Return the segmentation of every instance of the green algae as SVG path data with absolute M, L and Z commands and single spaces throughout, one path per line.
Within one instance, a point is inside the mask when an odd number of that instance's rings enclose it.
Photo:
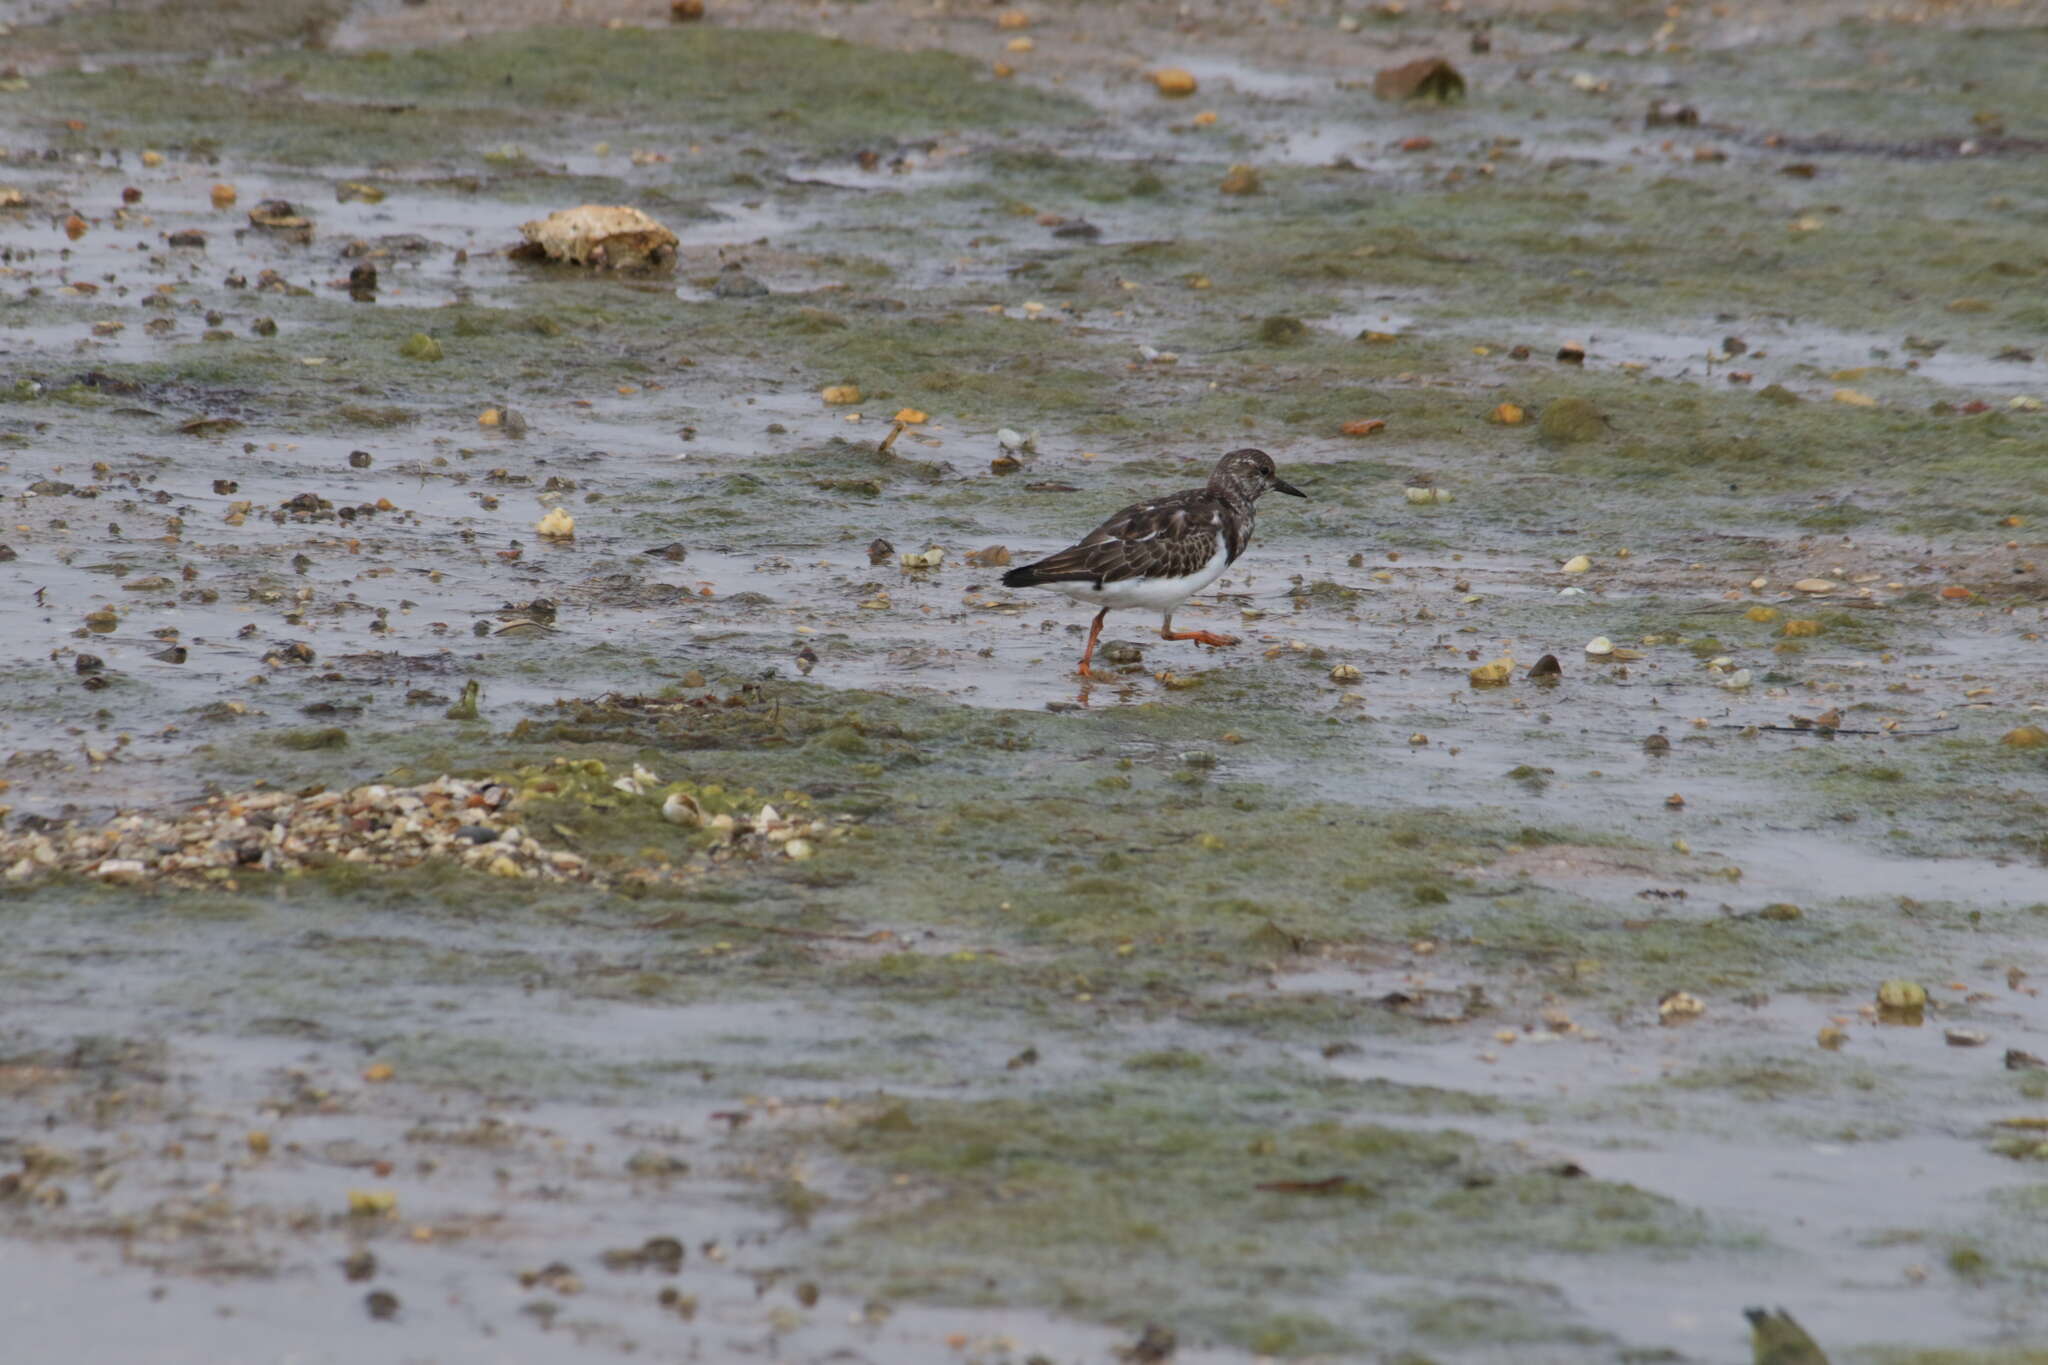
M 1411 1034 L 1426 1027 L 1341 994 L 1209 995 L 1311 955 L 1432 938 L 1470 940 L 1473 961 L 1528 974 L 1573 1001 L 1627 1007 L 1680 981 L 1715 992 L 1782 988 L 1832 961 L 1895 959 L 1903 949 L 1891 930 L 1844 909 L 1817 903 L 1793 923 L 1750 917 L 1621 924 L 1604 908 L 1531 886 L 1506 896 L 1456 874 L 1517 848 L 1586 842 L 1572 831 L 1535 830 L 1484 812 L 1421 810 L 1373 817 L 1237 782 L 1190 792 L 1170 780 L 1185 764 L 1133 766 L 1122 789 L 1104 790 L 1083 765 L 1059 765 L 1025 791 L 993 793 L 984 778 L 991 755 L 1032 747 L 1064 755 L 1093 740 L 1050 717 L 1010 717 L 995 727 L 974 710 L 876 694 L 829 693 L 802 685 L 565 702 L 455 751 L 450 737 L 356 734 L 355 745 L 385 756 L 395 779 L 417 772 L 493 773 L 524 791 L 529 825 L 613 871 L 685 863 L 709 838 L 663 819 L 661 796 L 682 791 L 709 814 L 777 807 L 857 820 L 810 863 L 729 864 L 673 885 L 628 890 L 679 904 L 752 904 L 758 910 L 720 914 L 716 931 L 678 922 L 679 942 L 727 939 L 752 951 L 773 947 L 793 895 L 804 900 L 808 925 L 921 924 L 964 939 L 973 950 L 946 954 L 891 952 L 848 960 L 742 959 L 720 965 L 737 979 L 808 979 L 903 1000 L 957 1001 L 1036 1014 L 1063 1009 L 1078 995 L 1257 1036 Z M 331 892 L 375 901 L 404 896 L 407 876 L 340 867 L 316 872 Z M 653 796 L 620 794 L 611 783 L 640 763 L 660 777 Z M 1140 1069 L 1201 1064 L 1200 1054 L 1169 1050 L 1129 1063 Z M 451 870 L 432 894 L 459 899 L 461 884 L 492 879 Z M 1124 833 L 1113 841 L 1083 833 L 1106 810 Z M 528 889 L 519 894 L 537 905 L 563 893 Z M 1303 828 L 1338 832 L 1304 845 Z
M 1263 319 L 1258 326 L 1256 335 L 1259 342 L 1267 346 L 1281 347 L 1297 345 L 1307 339 L 1308 330 L 1305 324 L 1298 318 L 1282 314 L 1273 314 Z
M 912 318 L 869 318 L 856 328 L 815 331 L 801 313 L 784 329 L 794 344 L 789 348 L 821 384 L 846 377 L 856 380 L 869 401 L 920 407 L 959 421 L 1006 422 L 1085 414 L 1104 405 L 1110 380 L 1094 362 L 1093 349 L 1060 326 L 1027 323 L 978 313 L 938 310 Z M 726 320 L 705 318 L 714 328 Z
M 2035 782 L 2041 764 L 2025 753 L 1999 744 L 1995 733 L 1891 747 L 1883 762 L 1855 761 L 1824 753 L 1806 752 L 1788 756 L 1784 772 L 1843 810 L 1884 818 L 1910 846 L 1978 854 L 2013 855 L 2037 861 L 2048 851 L 2039 834 L 2048 811 Z
M 966 59 L 935 51 L 890 54 L 804 34 L 706 27 L 677 30 L 541 29 L 483 36 L 397 54 L 302 52 L 179 69 L 147 69 L 114 75 L 59 74 L 37 83 L 38 112 L 63 137 L 62 119 L 87 120 L 92 139 L 114 137 L 204 153 L 226 150 L 290 165 L 464 162 L 522 136 L 547 146 L 559 142 L 564 120 L 623 121 L 639 129 L 688 123 L 698 137 L 797 147 L 852 149 L 867 140 L 1019 124 L 1055 126 L 1075 121 L 1083 107 L 1065 98 L 993 79 Z M 802 70 L 804 100 L 791 103 L 785 73 Z M 318 6 L 289 21 L 295 30 L 322 23 Z M 191 26 L 198 44 L 211 43 L 209 24 Z
M 438 340 L 424 332 L 411 334 L 399 347 L 399 356 L 417 362 L 437 362 L 443 359 L 445 354 L 443 346 Z
M 1156 171 L 1143 171 L 1134 176 L 1129 163 L 1112 158 L 1080 155 L 1043 146 L 1007 146 L 994 149 L 980 165 L 989 177 L 940 191 L 949 197 L 984 199 L 1007 206 L 1028 198 L 1049 207 L 1051 203 L 1077 199 L 1092 204 L 1114 204 L 1133 196 L 1152 197 L 1168 193 L 1168 185 Z
M 1082 111 L 1074 101 L 995 78 L 964 58 L 938 51 L 882 54 L 868 47 L 792 32 L 702 26 L 622 31 L 590 28 L 531 29 L 394 54 L 370 52 L 341 58 L 278 57 L 256 67 L 264 77 L 290 79 L 314 95 L 352 99 L 401 98 L 433 111 L 486 109 L 531 120 L 579 115 L 655 125 L 687 120 L 693 129 L 780 143 L 858 145 L 858 139 L 1027 123 L 1041 127 L 1069 122 Z M 799 73 L 804 99 L 791 102 L 791 73 Z
M 68 59 L 112 56 L 233 53 L 278 46 L 321 45 L 350 8 L 339 0 L 168 0 L 145 7 L 83 7 L 40 24 L 14 27 L 8 38 L 17 56 Z
M 772 1149 L 823 1146 L 859 1167 L 890 1175 L 914 1197 L 908 1208 L 867 1210 L 823 1247 L 823 1264 L 835 1277 L 942 1301 L 1036 1303 L 1119 1323 L 1168 1312 L 1243 1347 L 1284 1352 L 1342 1350 L 1388 1329 L 1384 1311 L 1355 1303 L 1343 1313 L 1308 1305 L 1339 1278 L 1362 1269 L 1440 1282 L 1480 1271 L 1506 1241 L 1568 1257 L 1675 1253 L 1713 1240 L 1703 1221 L 1629 1186 L 1559 1175 L 1462 1136 L 1338 1121 L 1255 1120 L 1243 1104 L 1206 1104 L 1213 1081 L 1124 1092 L 1054 1093 L 1026 1102 L 881 1101 L 859 1122 L 765 1140 Z M 1481 1321 L 1464 1314 L 1440 1321 L 1410 1321 L 1408 1330 L 1426 1339 L 1515 1342 L 1558 1329 L 1555 1322 Z
M 867 318 L 856 328 L 819 327 L 815 308 L 774 304 L 765 319 L 717 302 L 691 302 L 603 284 L 533 315 L 471 307 L 425 308 L 386 305 L 368 313 L 336 299 L 276 300 L 277 316 L 336 331 L 352 353 L 346 379 L 299 364 L 289 347 L 257 341 L 175 347 L 163 359 L 105 364 L 100 372 L 142 394 L 200 386 L 250 400 L 266 418 L 312 410 L 330 415 L 334 427 L 404 423 L 422 406 L 479 401 L 493 389 L 510 390 L 522 403 L 583 396 L 656 369 L 646 358 L 671 351 L 678 330 L 689 333 L 692 348 L 742 357 L 772 349 L 807 370 L 813 387 L 853 378 L 871 402 L 921 406 L 951 419 L 1027 423 L 1105 409 L 1111 382 L 1071 330 L 943 308 L 910 317 Z M 422 365 L 435 349 L 445 351 L 450 364 Z
M 198 158 L 216 157 L 227 151 L 262 162 L 304 166 L 366 163 L 379 167 L 397 167 L 439 160 L 468 161 L 469 150 L 503 129 L 493 111 L 439 111 L 430 117 L 345 103 L 308 101 L 289 91 L 207 79 L 208 69 L 128 71 L 120 75 L 61 73 L 38 82 L 39 115 L 47 118 L 52 143 L 83 149 L 110 138 L 126 143 L 155 146 Z
M 347 747 L 349 740 L 348 732 L 338 726 L 312 730 L 289 730 L 276 734 L 272 741 L 285 749 L 302 750 L 340 749 Z
M 1606 434 L 1607 421 L 1592 403 L 1583 398 L 1567 396 L 1552 400 L 1542 407 L 1538 425 L 1539 432 L 1545 441 L 1557 445 L 1575 444 L 1594 440 Z
M 1844 1088 L 1860 1093 L 1882 1093 L 1884 1084 L 1875 1068 L 1859 1063 L 1827 1065 L 1802 1057 L 1787 1056 L 1725 1063 L 1695 1068 L 1673 1077 L 1670 1083 L 1681 1089 L 1711 1090 L 1754 1105 L 1772 1104 L 1794 1097 L 1817 1097 Z

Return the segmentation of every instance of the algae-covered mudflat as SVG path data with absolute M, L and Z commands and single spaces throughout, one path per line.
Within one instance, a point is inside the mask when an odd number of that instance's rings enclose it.
M 0 1302 L 10 1358 L 181 1361 L 1555 1362 L 1750 1361 L 1748 1307 L 1786 1308 L 1838 1365 L 2048 1362 L 2048 319 L 2048 26 L 2027 6 L 916 2 L 628 4 L 613 0 L 79 4 L 0 4 Z M 1143 612 L 1111 616 L 1105 680 L 1074 677 L 1088 613 L 1000 575 L 1252 444 L 1310 497 L 1267 500 L 1251 554 L 1175 619 L 1242 644 L 1165 643 Z M 582 203 L 633 205 L 677 237 L 669 268 L 593 270 L 520 259 L 521 224 Z M 1381 100 L 1375 74 L 1432 55 L 1456 67 L 1462 100 Z

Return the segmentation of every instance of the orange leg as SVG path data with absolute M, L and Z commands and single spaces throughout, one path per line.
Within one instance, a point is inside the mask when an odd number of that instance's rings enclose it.
M 1104 607 L 1095 617 L 1084 649 L 1084 653 L 1077 672 L 1080 677 L 1100 678 L 1090 670 L 1090 661 L 1109 609 Z
M 1161 629 L 1162 638 L 1169 641 L 1188 640 L 1201 644 L 1217 647 L 1233 646 L 1239 643 L 1238 637 L 1219 634 L 1203 630 L 1188 632 L 1177 632 L 1173 630 L 1170 612 L 1164 617 Z

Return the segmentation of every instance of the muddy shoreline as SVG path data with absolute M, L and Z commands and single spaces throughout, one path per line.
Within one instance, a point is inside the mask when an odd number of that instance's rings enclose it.
M 1748 1361 L 1747 1306 L 1785 1305 L 1839 1363 L 2015 1365 L 2048 1357 L 2043 1160 L 2048 959 L 2048 578 L 2040 16 L 2010 6 L 1731 8 L 1145 5 L 759 5 L 671 25 L 664 7 L 316 3 L 0 10 L 0 689 L 0 1240 L 10 1340 L 105 1359 L 1107 1361 L 1161 1327 L 1186 1361 Z M 1250 442 L 1311 498 L 1263 510 L 1252 554 L 1175 621 L 1244 639 L 1225 652 L 1161 641 L 1138 612 L 1110 618 L 1141 657 L 1106 684 L 1073 679 L 1087 613 L 997 581 L 1132 500 L 1199 481 L 1217 453 Z M 515 260 L 521 224 L 579 202 L 635 204 L 677 235 L 671 271 L 591 272 Z M 1450 106 L 1375 100 L 1374 71 L 1444 53 L 1469 89 Z M 1879 1009 L 1882 985 L 1923 987 L 1916 1011 Z M 1199 87 L 1171 100 L 1148 74 L 1172 65 Z

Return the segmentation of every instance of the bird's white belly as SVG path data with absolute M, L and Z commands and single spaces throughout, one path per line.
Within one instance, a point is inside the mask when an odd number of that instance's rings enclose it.
M 1207 563 L 1194 573 L 1183 577 L 1149 577 L 1107 581 L 1099 587 L 1089 582 L 1067 582 L 1047 585 L 1081 602 L 1114 609 L 1148 609 L 1164 612 L 1169 611 L 1216 580 L 1228 565 L 1228 550 L 1223 537 L 1218 535 L 1215 552 Z

